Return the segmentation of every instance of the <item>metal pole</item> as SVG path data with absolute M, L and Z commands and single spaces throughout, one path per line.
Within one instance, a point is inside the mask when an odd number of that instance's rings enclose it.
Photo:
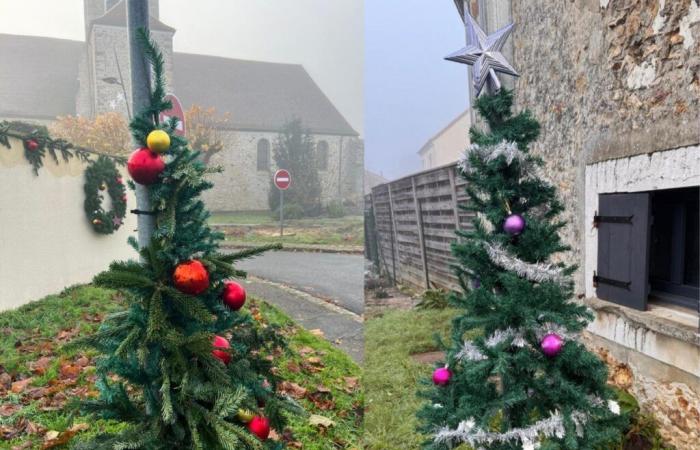
M 148 31 L 149 25 L 149 11 L 148 0 L 127 0 L 127 26 L 130 55 L 131 95 L 133 110 L 137 113 L 149 106 L 151 83 L 151 77 L 150 70 L 137 37 L 138 28 Z M 155 225 L 155 217 L 151 215 L 137 214 L 139 248 L 147 247 L 150 243 Z M 152 207 L 149 194 L 149 190 L 147 186 L 136 184 L 136 193 L 137 209 L 141 211 L 151 211 Z M 141 144 L 134 142 L 135 147 Z
M 279 189 L 280 195 L 280 237 L 284 236 L 283 235 L 284 225 L 284 191 L 283 189 Z

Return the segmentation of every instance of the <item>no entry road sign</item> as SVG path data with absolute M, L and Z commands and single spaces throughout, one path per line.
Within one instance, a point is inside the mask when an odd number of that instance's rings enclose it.
M 171 109 L 160 112 L 159 117 L 159 121 L 163 123 L 173 116 L 179 119 L 175 134 L 184 137 L 185 135 L 185 116 L 183 108 L 179 100 L 174 94 L 168 94 L 165 96 L 165 100 L 169 100 L 172 104 L 172 108 Z
M 286 190 L 290 187 L 291 183 L 291 176 L 289 172 L 285 169 L 281 169 L 276 171 L 273 177 L 273 180 L 277 188 L 281 190 Z

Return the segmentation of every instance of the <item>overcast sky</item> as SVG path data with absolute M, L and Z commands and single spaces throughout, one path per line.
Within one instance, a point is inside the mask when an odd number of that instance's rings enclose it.
M 363 0 L 292 0 L 160 0 L 160 19 L 177 30 L 174 39 L 174 51 L 265 61 L 302 64 L 325 93 L 356 130 L 363 135 L 363 75 L 364 31 Z M 0 0 L 0 33 L 37 35 L 78 40 L 84 40 L 83 0 Z
M 468 103 L 466 66 L 443 60 L 444 56 L 462 47 L 465 42 L 464 28 L 452 0 L 367 0 L 365 6 L 365 43 L 365 154 L 366 168 L 392 179 L 421 169 L 421 162 L 417 153 L 424 143 L 466 109 Z

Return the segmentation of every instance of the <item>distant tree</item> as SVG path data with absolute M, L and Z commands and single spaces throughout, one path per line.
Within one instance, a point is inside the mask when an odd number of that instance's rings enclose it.
M 53 136 L 62 138 L 76 145 L 113 155 L 129 155 L 132 150 L 131 137 L 126 119 L 119 113 L 113 111 L 97 115 L 94 119 L 78 116 L 60 116 L 50 127 L 50 131 Z
M 228 124 L 230 117 L 230 113 L 218 114 L 214 107 L 206 108 L 196 105 L 188 109 L 185 113 L 187 129 L 187 137 L 193 149 L 201 152 L 203 162 L 208 165 L 211 158 L 217 153 L 221 152 L 224 148 L 224 130 Z
M 273 156 L 277 168 L 281 168 L 289 170 L 292 176 L 292 185 L 285 193 L 285 205 L 298 205 L 302 207 L 305 215 L 310 216 L 318 216 L 321 211 L 321 187 L 316 156 L 315 143 L 308 129 L 304 128 L 300 120 L 296 119 L 287 123 L 278 136 L 274 145 Z M 269 205 L 272 210 L 277 210 L 279 206 L 279 192 L 273 183 L 269 196 Z

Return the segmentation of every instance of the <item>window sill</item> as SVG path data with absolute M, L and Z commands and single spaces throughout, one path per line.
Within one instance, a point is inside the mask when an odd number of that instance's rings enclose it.
M 583 302 L 597 312 L 613 314 L 622 318 L 633 327 L 646 329 L 692 345 L 700 347 L 700 334 L 698 313 L 686 308 L 658 303 L 650 303 L 648 311 L 640 311 L 610 302 L 596 298 L 586 298 Z

